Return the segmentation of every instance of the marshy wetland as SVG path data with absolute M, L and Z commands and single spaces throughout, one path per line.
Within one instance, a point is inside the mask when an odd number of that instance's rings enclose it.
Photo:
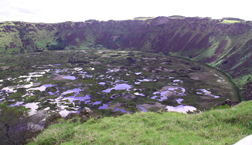
M 224 101 L 228 98 L 234 101 L 240 101 L 239 91 L 229 77 L 218 70 L 201 63 L 167 55 L 134 51 L 93 50 L 73 50 L 71 51 L 56 51 L 32 53 L 15 56 L 4 56 L 0 58 L 0 66 L 1 70 L 0 77 L 0 103 L 6 102 L 10 106 L 24 106 L 27 108 L 31 108 L 30 115 L 36 114 L 37 110 L 43 110 L 49 113 L 54 112 L 59 112 L 63 117 L 72 112 L 77 112 L 84 107 L 89 107 L 96 113 L 105 116 L 109 116 L 115 114 L 119 111 L 123 113 L 132 113 L 142 111 L 150 111 L 154 112 L 166 107 L 170 111 L 183 112 L 197 110 L 208 110 L 216 104 Z

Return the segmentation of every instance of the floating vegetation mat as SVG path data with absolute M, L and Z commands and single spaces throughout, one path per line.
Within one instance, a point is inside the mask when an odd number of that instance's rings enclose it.
M 0 103 L 6 103 L 11 106 L 25 106 L 30 109 L 30 115 L 36 114 L 37 110 L 43 110 L 49 112 L 58 112 L 65 117 L 68 113 L 77 112 L 84 107 L 89 107 L 96 113 L 107 116 L 114 114 L 118 111 L 125 113 L 132 113 L 142 111 L 156 111 L 165 108 L 169 111 L 174 111 L 186 113 L 189 110 L 205 110 L 209 109 L 218 103 L 223 102 L 228 98 L 234 101 L 239 101 L 238 90 L 228 77 L 221 72 L 204 64 L 180 58 L 157 54 L 132 51 L 92 50 L 76 50 L 72 51 L 55 51 L 27 54 L 15 56 L 4 56 L 0 58 L 1 63 L 0 68 L 2 68 L 0 75 Z

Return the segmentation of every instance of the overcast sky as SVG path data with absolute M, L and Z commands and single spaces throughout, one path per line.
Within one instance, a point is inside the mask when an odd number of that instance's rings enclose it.
M 201 17 L 210 17 L 218 19 L 225 17 L 234 17 L 252 21 L 252 12 L 251 8 L 252 0 L 0 0 L 0 22 L 5 21 L 15 21 L 38 22 L 42 22 L 51 23 L 69 21 L 84 21 L 89 19 L 104 20 L 119 20 L 132 19 L 136 17 L 149 17 L 179 15 L 190 17 L 198 16 Z

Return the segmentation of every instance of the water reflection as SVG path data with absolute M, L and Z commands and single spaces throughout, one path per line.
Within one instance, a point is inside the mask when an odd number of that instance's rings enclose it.
M 175 107 L 171 106 L 166 106 L 167 110 L 170 111 L 179 112 L 186 113 L 187 111 L 191 111 L 196 110 L 196 108 L 192 106 L 186 106 L 180 105 Z
M 180 103 L 185 99 L 178 98 L 180 99 L 174 99 L 176 100 L 178 104 L 182 104 Z
M 149 111 L 145 108 L 141 106 L 137 106 L 144 112 L 148 112 Z
M 9 106 L 14 107 L 15 106 L 19 106 L 24 103 L 23 101 L 19 101 L 14 104 L 10 104 Z
M 135 92 L 134 95 L 141 96 L 145 96 L 143 93 Z
M 221 96 L 217 96 L 210 93 L 212 92 L 205 89 L 196 89 L 196 91 L 199 91 L 195 93 L 198 94 L 203 94 L 209 96 L 211 96 L 215 98 L 219 98 Z
M 135 72 L 136 75 L 138 75 L 142 74 L 142 72 Z
M 67 99 L 71 102 L 79 101 L 80 104 L 81 101 L 85 101 L 90 99 L 92 98 L 88 95 L 87 95 L 83 97 L 78 97 L 72 96 L 64 97 L 64 99 Z
M 128 112 L 124 109 L 116 108 L 115 109 L 113 112 L 121 111 L 122 113 L 126 113 Z
M 101 106 L 97 109 L 104 109 L 108 108 L 108 105 L 107 104 L 103 104 L 103 106 Z
M 116 87 L 105 89 L 107 90 L 102 90 L 102 92 L 109 93 L 110 93 L 112 89 L 119 90 L 125 90 L 130 91 L 128 90 L 132 88 L 132 86 L 124 83 L 122 84 L 118 84 L 114 86 Z
M 96 105 L 101 104 L 101 101 L 96 101 L 92 103 L 89 104 Z
M 74 89 L 68 90 L 62 93 L 62 95 L 64 95 L 72 93 L 78 93 L 82 90 L 80 88 L 76 88 Z
M 67 117 L 66 116 L 71 113 L 76 113 L 78 111 L 69 111 L 65 109 L 64 109 L 60 111 L 59 110 L 59 114 L 63 117 Z
M 72 80 L 76 80 L 76 77 L 74 76 L 65 76 L 62 78 Z
M 49 84 L 45 84 L 41 86 L 36 88 L 31 88 L 27 90 L 37 90 L 41 91 L 41 92 L 46 90 L 46 88 L 54 86 L 55 85 Z
M 105 85 L 105 82 L 100 82 L 97 84 L 104 85 Z
M 128 89 L 132 88 L 132 86 L 127 84 L 119 84 L 115 86 L 114 89 L 117 90 L 130 90 Z
M 143 76 L 144 72 L 140 72 L 128 71 L 127 69 L 123 69 L 126 76 L 130 77 L 127 78 L 132 85 L 127 84 L 128 81 L 122 81 L 126 78 L 123 76 L 119 76 L 120 74 L 115 75 L 113 74 L 121 70 L 115 66 L 114 68 L 104 70 L 104 72 L 109 73 L 104 75 L 100 72 L 93 71 L 93 73 L 87 74 L 91 71 L 84 72 L 86 68 L 77 67 L 73 68 L 57 69 L 51 69 L 50 74 L 47 80 L 53 80 L 51 76 L 56 75 L 55 77 L 59 77 L 55 80 L 69 79 L 67 80 L 75 80 L 79 78 L 92 78 L 93 80 L 81 86 L 89 88 L 95 80 L 95 84 L 104 85 L 99 87 L 107 90 L 102 90 L 102 92 L 109 93 L 114 89 L 119 91 L 122 90 L 131 91 L 131 95 L 124 95 L 110 94 L 113 96 L 108 96 L 108 94 L 101 93 L 100 94 L 101 90 L 96 91 L 95 93 L 102 95 L 106 97 L 111 97 L 110 101 L 118 97 L 122 97 L 125 99 L 130 100 L 138 96 L 145 96 L 151 95 L 146 90 L 147 87 L 138 84 L 148 84 L 144 82 L 152 82 L 157 80 L 155 79 L 164 79 L 169 76 Z M 95 105 L 99 105 L 102 101 L 97 100 L 94 101 L 89 95 L 85 95 L 81 96 L 80 91 L 84 90 L 80 88 L 71 89 L 66 91 L 66 89 L 72 87 L 74 84 L 74 87 L 82 87 L 76 84 L 80 82 L 71 81 L 71 84 L 57 88 L 57 92 L 63 92 L 61 93 L 54 93 L 49 91 L 47 95 L 55 95 L 55 99 L 49 99 L 51 104 L 57 104 L 56 108 L 60 108 L 56 110 L 59 111 L 62 116 L 65 116 L 71 112 L 77 112 L 75 111 L 67 111 L 76 109 L 75 102 Z M 178 85 L 183 85 L 183 81 L 179 79 L 173 77 L 169 77 L 169 81 L 168 86 L 166 86 L 156 92 L 152 94 L 157 95 L 150 98 L 155 99 L 161 97 L 156 100 L 162 101 L 172 96 L 185 96 L 185 89 Z M 19 87 L 27 88 L 26 91 L 33 90 L 38 90 L 42 92 L 46 90 L 47 87 L 51 87 L 55 85 L 49 84 L 45 84 L 41 86 L 37 84 L 38 87 L 33 88 L 35 83 L 31 82 L 31 84 L 19 85 Z M 35 82 L 32 77 L 40 77 L 44 75 L 49 70 L 43 70 L 36 72 L 32 72 L 27 76 L 21 76 L 18 78 L 26 78 L 21 80 L 26 83 L 25 81 L 30 82 L 31 80 Z M 165 107 L 170 111 L 175 111 L 184 113 L 188 110 L 195 110 L 196 108 L 192 106 L 186 106 L 180 105 L 176 107 L 170 106 Z M 220 96 L 215 96 L 211 94 L 211 92 L 204 89 L 198 89 L 196 93 L 199 94 L 212 96 L 217 98 Z M 15 92 L 18 87 L 14 86 L 10 86 L 2 89 L 3 91 L 11 93 Z M 119 111 L 124 113 L 128 112 L 124 109 L 112 107 L 115 108 L 114 112 Z M 32 108 L 37 108 L 38 103 L 29 103 L 25 105 L 34 107 Z M 106 104 L 102 104 L 98 109 L 108 109 L 108 103 Z M 18 106 L 23 104 L 23 102 L 19 101 L 14 104 L 10 106 Z M 179 98 L 174 100 L 176 100 L 178 104 L 182 104 L 183 99 Z M 143 111 L 148 111 L 147 109 L 141 106 L 137 107 Z M 112 85 L 111 88 L 103 88 L 110 83 Z M 47 111 L 54 108 L 47 107 L 43 109 Z M 26 95 L 27 97 L 32 96 L 29 91 Z M 7 93 L 5 96 L 0 99 L 0 101 L 4 100 Z M 90 67 L 89 70 L 95 70 L 95 68 Z M 10 80 L 14 80 L 16 78 L 7 78 Z M 34 110 L 30 113 L 34 113 L 36 109 L 32 109 Z M 55 65 L 61 65 L 60 63 L 58 64 L 52 64 Z M 9 101 L 16 101 L 13 99 Z M 76 78 L 74 75 L 71 74 L 76 74 Z M 140 98 L 146 98 L 144 97 L 137 97 Z M 96 71 L 99 71 L 98 67 Z M 4 82 L 1 79 L 0 82 Z M 132 82 L 133 79 L 136 82 Z M 90 79 L 86 79 L 89 81 Z M 94 92 L 90 92 L 91 94 Z M 57 68 L 56 66 L 53 67 Z M 110 81 L 113 80 L 114 82 Z M 176 85 L 178 86 L 171 86 Z M 144 92 L 145 94 L 141 93 Z M 73 106 L 75 107 L 68 107 Z M 132 74 L 133 76 L 130 76 Z
M 30 108 L 32 109 L 28 112 L 30 116 L 36 114 L 37 110 L 36 109 L 38 108 L 38 104 L 41 102 L 35 102 L 31 103 L 28 103 L 24 105 L 26 108 Z

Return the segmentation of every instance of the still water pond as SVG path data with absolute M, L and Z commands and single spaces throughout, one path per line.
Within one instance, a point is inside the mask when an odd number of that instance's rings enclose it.
M 44 110 L 48 112 L 58 112 L 65 117 L 68 113 L 77 112 L 84 107 L 89 107 L 95 112 L 99 114 L 114 114 L 119 111 L 123 113 L 132 113 L 140 111 L 148 112 L 149 111 L 157 111 L 165 107 L 169 111 L 173 111 L 185 113 L 188 111 L 209 109 L 217 103 L 223 102 L 228 98 L 235 101 L 239 101 L 238 90 L 227 76 L 219 71 L 203 64 L 179 58 L 156 54 L 137 52 L 102 50 L 87 50 L 85 51 L 53 52 L 49 54 L 40 53 L 37 57 L 23 57 L 27 61 L 35 63 L 25 67 L 29 68 L 25 74 L 15 75 L 5 73 L 5 71 L 13 72 L 10 70 L 4 70 L 0 80 L 0 103 L 6 103 L 10 106 L 24 106 L 31 109 L 29 113 L 33 115 L 39 110 Z M 15 63 L 9 64 L 7 60 L 4 65 L 12 65 L 9 69 L 13 69 L 18 71 Z M 41 57 L 55 58 L 56 62 L 52 60 L 40 61 Z M 13 62 L 20 60 L 19 66 L 28 64 L 22 64 L 21 58 L 17 57 Z

